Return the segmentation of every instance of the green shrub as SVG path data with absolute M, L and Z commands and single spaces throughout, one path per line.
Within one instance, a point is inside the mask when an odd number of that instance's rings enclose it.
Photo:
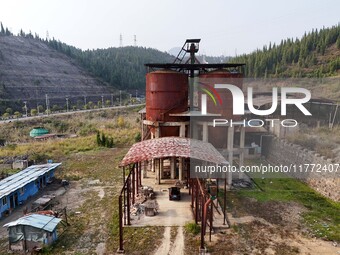
M 33 154 L 30 158 L 30 160 L 32 160 L 36 163 L 34 164 L 42 163 L 46 163 L 46 162 L 48 158 L 48 156 L 46 154 L 42 153 L 35 153 L 37 154 Z
M 137 133 L 136 134 L 134 138 L 135 142 L 140 142 L 141 140 L 141 133 L 139 132 Z
M 109 148 L 113 148 L 114 144 L 114 141 L 112 137 L 110 137 L 106 136 L 104 133 L 99 134 L 101 133 L 98 131 L 97 132 L 96 139 L 98 147 L 99 146 L 101 146 Z
M 120 116 L 117 118 L 117 126 L 120 128 L 126 127 L 124 126 L 126 125 L 124 117 Z
M 196 235 L 201 232 L 200 231 L 201 227 L 198 224 L 194 223 L 187 223 L 187 225 L 186 223 L 184 227 L 186 231 L 186 232 L 190 233 L 194 235 Z

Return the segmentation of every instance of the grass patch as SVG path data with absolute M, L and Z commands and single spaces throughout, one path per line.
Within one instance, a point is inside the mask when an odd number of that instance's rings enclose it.
M 193 234 L 191 235 L 196 235 L 200 233 L 200 230 L 201 228 L 198 224 L 194 223 L 186 223 L 184 227 L 185 231 L 188 233 Z
M 337 125 L 330 129 L 326 127 L 314 128 L 308 128 L 303 129 L 296 133 L 292 134 L 287 137 L 287 140 L 292 143 L 297 144 L 309 150 L 314 151 L 327 158 L 333 159 L 340 155 L 339 153 L 335 153 L 334 149 L 338 147 L 340 143 L 340 125 Z
M 281 178 L 253 178 L 255 184 L 261 189 L 247 190 L 243 190 L 235 192 L 227 192 L 228 202 L 228 210 L 231 211 L 236 210 L 240 199 L 247 198 L 252 198 L 262 203 L 267 203 L 272 201 L 287 202 L 297 202 L 309 210 L 303 213 L 302 215 L 305 226 L 310 229 L 310 235 L 318 237 L 327 240 L 340 241 L 340 203 L 335 202 L 323 196 L 316 192 L 306 184 L 294 178 Z
M 68 116 L 60 116 L 50 117 L 34 120 L 10 123 L 6 123 L 0 126 L 0 131 L 1 137 L 5 137 L 7 145 L 0 148 L 0 157 L 5 158 L 23 155 L 28 156 L 30 160 L 34 160 L 38 163 L 44 162 L 48 159 L 52 159 L 56 161 L 61 160 L 68 156 L 77 153 L 98 150 L 99 148 L 96 137 L 96 132 L 99 131 L 112 138 L 115 147 L 124 147 L 134 144 L 135 137 L 139 130 L 139 124 L 135 122 L 138 114 L 131 110 L 127 112 L 123 111 L 119 113 L 115 110 L 107 110 L 105 114 L 98 112 L 75 114 L 71 118 Z M 72 138 L 55 139 L 44 141 L 36 141 L 29 136 L 29 131 L 36 126 L 42 126 L 48 129 L 52 133 L 71 135 L 78 135 Z M 115 124 L 120 121 L 125 123 L 121 125 Z

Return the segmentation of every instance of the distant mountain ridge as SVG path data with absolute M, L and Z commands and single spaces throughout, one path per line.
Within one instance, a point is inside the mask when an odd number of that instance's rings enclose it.
M 23 101 L 28 101 L 30 107 L 40 104 L 45 105 L 45 97 L 47 93 L 51 107 L 54 103 L 65 105 L 65 98 L 70 97 L 70 105 L 74 104 L 85 96 L 93 96 L 95 102 L 101 100 L 101 94 L 108 100 L 112 93 L 115 99 L 120 90 L 145 92 L 145 76 L 146 72 L 145 63 L 160 63 L 173 62 L 175 57 L 165 52 L 149 48 L 130 46 L 126 47 L 90 50 L 84 51 L 54 39 L 49 40 L 41 39 L 38 35 L 28 34 L 21 31 L 17 37 L 1 24 L 0 31 L 0 113 L 7 106 L 15 104 L 18 110 L 23 106 Z M 284 39 L 279 45 L 271 44 L 250 54 L 242 55 L 232 59 L 224 56 L 216 57 L 197 55 L 198 59 L 202 62 L 214 63 L 229 62 L 245 62 L 245 75 L 249 77 L 320 77 L 338 75 L 340 66 L 340 26 L 331 27 L 306 33 L 301 39 Z M 174 47 L 172 54 L 176 54 Z

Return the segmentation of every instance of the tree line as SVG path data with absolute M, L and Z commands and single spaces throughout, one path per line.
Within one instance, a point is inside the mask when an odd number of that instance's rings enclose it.
M 333 56 L 326 51 L 331 51 L 338 52 L 340 49 L 340 24 L 339 24 L 330 28 L 316 29 L 304 34 L 301 39 L 297 38 L 295 40 L 289 38 L 281 41 L 278 45 L 270 43 L 264 46 L 262 50 L 259 49 L 250 54 L 246 54 L 238 56 L 232 59 L 232 63 L 241 62 L 246 64 L 244 71 L 246 77 L 322 77 L 336 74 L 340 67 L 340 56 L 331 57 Z
M 270 43 L 252 53 L 238 56 L 229 60 L 232 62 L 240 62 L 245 63 L 244 72 L 246 77 L 322 77 L 336 74 L 340 67 L 340 59 L 338 56 L 332 57 L 331 54 L 327 54 L 327 50 L 339 51 L 340 47 L 340 25 L 338 24 L 330 28 L 316 29 L 304 34 L 301 39 L 297 38 L 296 39 L 290 38 L 283 40 L 278 45 Z M 116 88 L 127 89 L 136 89 L 145 87 L 145 76 L 146 70 L 143 64 L 151 62 L 164 63 L 173 61 L 174 57 L 170 54 L 149 48 L 128 46 L 126 47 L 89 50 L 82 50 L 64 43 L 55 39 L 41 39 L 38 34 L 26 33 L 20 30 L 18 36 L 39 40 L 45 43 L 52 48 L 69 56 L 74 59 L 83 67 L 93 75 L 100 78 Z M 0 35 L 9 36 L 13 34 L 1 24 Z
M 35 39 L 45 43 L 50 47 L 60 52 L 65 54 L 74 59 L 83 67 L 93 75 L 100 78 L 116 88 L 125 90 L 143 88 L 145 87 L 145 79 L 146 69 L 144 66 L 145 63 L 154 62 L 160 63 L 173 62 L 174 57 L 167 53 L 154 49 L 150 48 L 129 46 L 125 47 L 89 50 L 82 50 L 55 39 L 42 39 L 36 32 L 33 36 L 32 32 L 26 33 L 21 29 L 17 36 L 34 39 Z M 9 36 L 13 35 L 8 29 L 3 27 L 2 22 L 1 24 L 0 35 L 4 35 Z

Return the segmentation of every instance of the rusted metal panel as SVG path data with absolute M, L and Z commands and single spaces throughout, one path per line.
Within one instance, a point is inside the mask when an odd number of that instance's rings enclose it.
M 152 121 L 160 121 L 164 122 L 171 121 L 181 121 L 186 120 L 182 117 L 170 116 L 168 115 L 172 113 L 179 113 L 187 111 L 188 107 L 188 78 L 186 74 L 181 73 L 169 70 L 164 70 L 160 71 L 152 72 L 146 75 L 146 119 Z M 161 127 L 160 133 L 162 137 L 171 136 L 178 136 L 178 128 L 174 127 L 169 127 L 165 128 Z M 150 130 L 154 133 L 154 128 Z
M 242 73 L 233 73 L 226 70 L 217 70 L 202 74 L 199 77 L 199 87 L 205 88 L 206 87 L 209 91 L 216 84 L 232 84 L 242 89 L 243 84 Z M 221 101 L 216 104 L 208 97 L 207 104 L 207 108 L 210 113 L 216 113 L 221 114 L 222 119 L 223 118 L 236 120 L 240 120 L 240 116 L 236 116 L 232 114 L 233 110 L 233 98 L 231 92 L 225 89 L 214 89 L 220 95 Z M 202 92 L 200 89 L 198 92 L 198 99 L 199 103 L 198 105 L 200 108 L 201 102 L 201 96 Z
M 176 137 L 164 137 L 162 138 L 147 140 L 134 144 L 130 149 L 121 162 L 119 166 L 125 166 L 133 163 L 140 162 L 157 158 L 174 157 L 192 158 L 217 164 L 228 164 L 224 157 L 209 143 L 198 140 L 186 138 Z
M 199 77 L 198 106 L 201 107 L 201 94 L 204 93 L 200 88 L 205 88 L 210 91 L 214 92 L 212 89 L 215 84 L 232 84 L 242 89 L 243 81 L 241 73 L 233 73 L 226 70 L 221 69 L 210 72 L 202 74 Z M 232 119 L 236 121 L 241 120 L 241 116 L 233 115 L 233 98 L 231 92 L 225 89 L 215 89 L 215 90 L 222 100 L 217 100 L 216 106 L 214 102 L 209 96 L 207 99 L 207 108 L 209 113 L 220 114 L 222 119 Z M 226 147 L 227 139 L 227 131 L 225 127 L 208 127 L 209 136 L 209 142 L 213 144 L 216 148 L 222 148 Z M 217 96 L 213 92 L 212 95 Z

